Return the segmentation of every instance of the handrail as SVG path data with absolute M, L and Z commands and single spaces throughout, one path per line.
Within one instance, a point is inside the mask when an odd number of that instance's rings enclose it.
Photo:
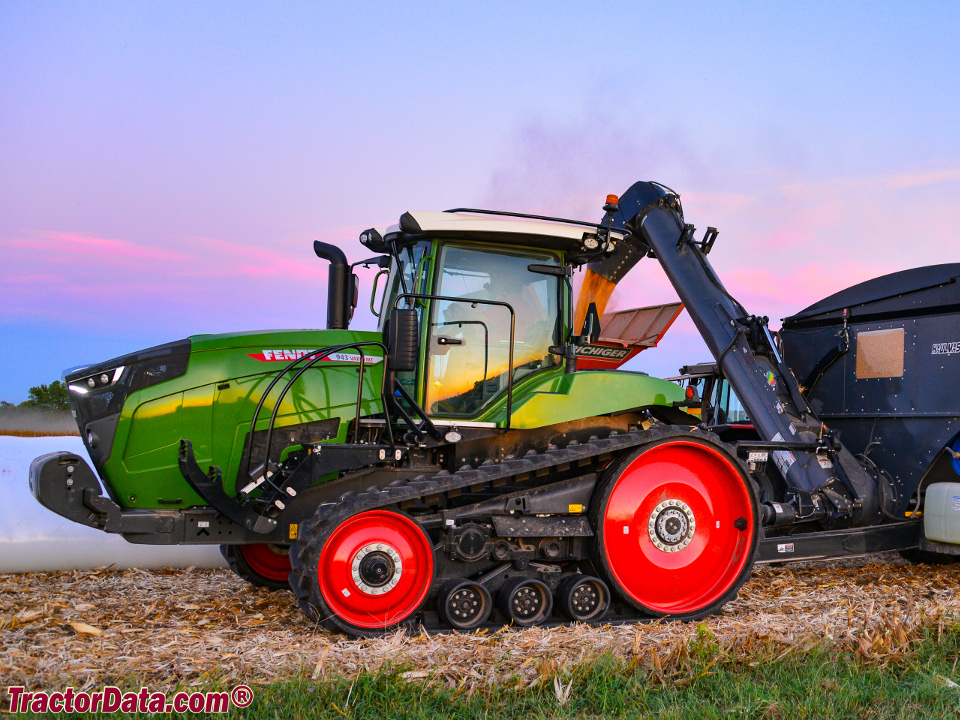
M 429 260 L 433 261 L 433 256 L 428 254 L 425 249 L 418 262 L 415 274 L 413 280 L 413 289 L 415 290 L 423 285 L 423 279 L 422 275 L 426 261 Z
M 332 348 L 315 357 L 298 371 L 288 382 L 280 394 L 273 410 L 267 432 L 267 438 L 264 459 L 264 469 L 265 479 L 269 466 L 272 435 L 276 418 L 285 395 L 292 386 L 308 369 L 334 352 L 340 351 Z M 372 341 L 365 341 L 344 346 L 340 346 L 340 350 L 352 348 L 356 349 L 360 352 L 361 360 L 361 382 L 358 387 L 357 417 L 356 426 L 359 427 L 360 398 L 362 394 L 362 377 L 364 358 L 363 347 L 374 345 L 381 347 L 384 351 L 383 362 L 386 362 L 386 349 L 383 343 Z M 383 393 L 383 384 L 380 392 Z
M 378 271 L 373 280 L 370 301 L 370 310 L 374 317 L 380 318 L 381 313 L 376 310 L 375 307 L 376 292 L 381 275 L 390 273 L 389 269 L 383 268 Z
M 362 347 L 377 346 L 383 350 L 383 361 L 386 362 L 387 349 L 383 343 L 374 341 L 363 341 L 318 349 L 304 355 L 291 362 L 276 375 L 262 395 L 253 416 L 250 428 L 250 435 L 245 466 L 245 471 L 249 475 L 253 449 L 253 441 L 260 412 L 268 395 L 286 373 L 308 358 L 313 358 L 288 381 L 277 400 L 268 426 L 263 468 L 264 480 L 279 491 L 278 487 L 271 482 L 268 476 L 272 434 L 278 410 L 286 393 L 296 380 L 308 369 L 331 354 L 353 348 L 360 352 L 361 360 L 360 382 L 358 388 L 358 398 L 362 396 L 362 382 L 365 357 Z M 387 426 L 390 433 L 392 446 L 392 431 L 386 402 L 383 402 L 385 415 L 387 413 Z M 381 399 L 383 399 L 386 374 L 385 372 L 381 390 Z M 360 399 L 357 405 L 358 416 L 356 425 L 359 426 Z

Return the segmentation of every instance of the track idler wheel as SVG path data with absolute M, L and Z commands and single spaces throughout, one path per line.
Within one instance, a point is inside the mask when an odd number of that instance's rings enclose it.
M 715 613 L 734 597 L 751 572 L 758 544 L 760 522 L 756 492 L 747 471 L 731 449 L 711 437 L 686 434 L 657 441 L 635 453 L 609 471 L 592 502 L 591 518 L 597 534 L 594 562 L 614 590 L 643 613 L 653 616 L 667 616 L 690 620 Z
M 273 591 L 282 590 L 289 590 L 288 578 L 291 568 L 288 548 L 284 546 L 262 543 L 260 544 L 230 545 L 220 545 L 220 551 L 232 571 L 250 584 Z
M 610 593 L 606 584 L 598 578 L 582 575 L 574 575 L 562 582 L 557 594 L 557 599 L 561 612 L 570 619 L 576 622 L 586 622 L 602 618 L 609 607 L 610 601 Z
M 553 606 L 553 598 L 549 587 L 544 583 L 538 580 L 525 578 L 514 578 L 506 583 L 500 590 L 499 601 L 500 610 L 509 621 L 518 626 L 531 626 L 541 623 L 549 617 Z
M 453 581 L 442 588 L 438 596 L 437 609 L 441 621 L 459 631 L 471 631 L 482 625 L 489 617 L 493 607 L 493 603 L 490 593 L 480 582 L 468 581 Z
M 376 636 L 409 624 L 425 600 L 433 580 L 434 566 L 432 543 L 420 525 L 404 513 L 385 510 L 371 510 L 348 517 L 335 526 L 319 530 L 315 526 L 294 545 L 297 556 L 290 578 L 302 607 L 331 630 L 342 631 L 354 636 Z

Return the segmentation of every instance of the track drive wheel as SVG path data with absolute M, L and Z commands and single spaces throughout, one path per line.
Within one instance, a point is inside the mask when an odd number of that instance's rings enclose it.
M 338 523 L 301 524 L 301 536 L 294 546 L 292 555 L 293 565 L 290 580 L 302 608 L 329 629 L 355 636 L 378 636 L 409 624 L 427 596 L 434 574 L 433 547 L 423 529 L 407 514 L 390 510 L 370 510 L 347 517 Z
M 291 569 L 288 547 L 263 543 L 261 544 L 231 545 L 220 545 L 220 551 L 232 571 L 247 582 L 273 591 L 290 589 L 287 579 Z
M 493 605 L 490 593 L 482 584 L 468 580 L 462 581 L 453 581 L 444 586 L 438 594 L 437 609 L 441 621 L 459 631 L 469 632 L 479 627 L 489 618 Z
M 681 433 L 651 443 L 613 467 L 599 484 L 590 515 L 597 533 L 594 562 L 612 588 L 640 611 L 653 616 L 692 620 L 717 612 L 734 597 L 751 572 L 758 545 L 760 525 L 756 492 L 745 467 L 738 461 L 734 452 L 712 436 Z
M 509 621 L 518 626 L 531 626 L 541 623 L 550 616 L 553 604 L 553 598 L 549 587 L 544 583 L 538 580 L 520 577 L 507 581 L 500 590 L 499 601 L 500 610 Z

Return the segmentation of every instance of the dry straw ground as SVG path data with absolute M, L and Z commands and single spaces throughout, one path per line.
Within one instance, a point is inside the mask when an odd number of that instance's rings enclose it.
M 584 661 L 606 654 L 643 664 L 664 681 L 684 683 L 692 641 L 706 637 L 719 654 L 755 661 L 822 647 L 850 650 L 867 662 L 883 664 L 909 653 L 912 641 L 924 630 L 936 632 L 958 617 L 960 566 L 934 568 L 910 565 L 894 556 L 827 563 L 758 568 L 736 602 L 701 626 L 671 622 L 615 627 L 570 627 L 467 635 L 419 636 L 396 635 L 376 640 L 353 640 L 317 629 L 294 607 L 289 595 L 253 589 L 226 571 L 84 571 L 0 576 L 0 687 L 18 683 L 37 688 L 101 685 L 111 679 L 166 688 L 178 684 L 199 685 L 213 678 L 251 683 L 276 681 L 303 673 L 319 678 L 400 666 L 408 678 L 460 687 L 469 692 L 500 684 L 528 685 L 546 681 Z

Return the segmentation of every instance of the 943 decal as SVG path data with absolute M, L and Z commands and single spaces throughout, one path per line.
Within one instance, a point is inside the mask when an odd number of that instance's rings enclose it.
M 317 351 L 317 349 L 264 349 L 259 353 L 247 354 L 252 358 L 262 362 L 290 362 L 300 359 Z M 321 361 L 360 364 L 361 357 L 359 353 L 343 352 L 337 352 L 324 357 Z M 375 364 L 382 361 L 382 357 L 366 355 L 364 360 L 365 364 Z

